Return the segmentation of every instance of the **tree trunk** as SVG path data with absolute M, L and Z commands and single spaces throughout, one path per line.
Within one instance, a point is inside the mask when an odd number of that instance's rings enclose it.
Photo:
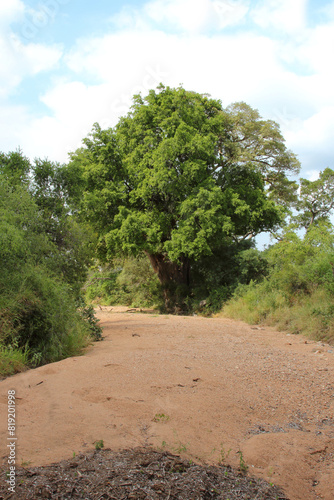
M 190 264 L 189 259 L 185 257 L 181 258 L 179 263 L 171 262 L 164 254 L 150 254 L 146 252 L 153 269 L 156 273 L 162 286 L 163 290 L 166 312 L 175 313 L 185 312 L 186 308 L 183 300 L 189 288 L 190 282 Z

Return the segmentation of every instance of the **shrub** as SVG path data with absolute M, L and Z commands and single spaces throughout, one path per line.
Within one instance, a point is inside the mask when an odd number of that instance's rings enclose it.
M 28 360 L 35 365 L 58 360 L 70 356 L 79 354 L 84 347 L 88 345 L 90 338 L 89 327 L 78 312 L 69 287 L 54 277 L 50 277 L 45 270 L 38 268 L 27 268 L 21 278 L 21 283 L 18 289 L 1 297 L 0 323 L 4 325 L 1 335 L 1 344 L 7 347 L 14 346 L 22 350 L 26 349 L 28 353 Z

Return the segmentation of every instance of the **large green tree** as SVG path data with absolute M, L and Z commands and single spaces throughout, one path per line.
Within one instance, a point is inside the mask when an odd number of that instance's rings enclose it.
M 144 97 L 137 95 L 129 114 L 121 119 L 116 127 L 104 131 L 95 123 L 91 134 L 83 140 L 84 146 L 72 154 L 68 170 L 78 173 L 82 189 L 81 212 L 94 226 L 99 235 L 99 250 L 107 259 L 119 254 L 136 254 L 144 252 L 148 257 L 164 289 L 166 308 L 172 310 L 176 287 L 187 288 L 190 283 L 191 263 L 213 254 L 214 250 L 276 227 L 282 219 L 283 207 L 278 205 L 293 197 L 296 185 L 287 179 L 287 174 L 298 172 L 299 164 L 295 156 L 286 148 L 277 123 L 262 120 L 258 112 L 241 102 L 224 110 L 220 101 L 182 88 L 173 89 L 162 85 Z

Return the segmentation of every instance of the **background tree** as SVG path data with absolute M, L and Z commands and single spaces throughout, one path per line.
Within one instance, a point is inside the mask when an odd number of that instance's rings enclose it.
M 54 254 L 52 264 L 56 273 L 60 273 L 62 277 L 72 288 L 76 295 L 80 295 L 80 290 L 87 277 L 88 268 L 91 263 L 92 251 L 92 246 L 94 239 L 93 234 L 89 226 L 83 222 L 79 222 L 73 209 L 72 194 L 76 188 L 77 177 L 72 175 L 65 165 L 45 159 L 35 159 L 31 169 L 31 185 L 30 190 L 37 205 L 43 222 L 43 231 L 51 242 L 55 245 L 57 250 Z
M 180 298 L 189 292 L 191 265 L 212 254 L 217 250 L 276 227 L 282 221 L 283 211 L 275 202 L 282 185 L 281 198 L 293 192 L 295 186 L 288 183 L 286 175 L 298 171 L 299 165 L 294 155 L 285 148 L 283 139 L 275 122 L 261 120 L 258 113 L 243 103 L 224 110 L 220 101 L 181 88 L 173 89 L 161 85 L 156 91 L 150 91 L 147 97 L 135 96 L 131 110 L 113 129 L 103 130 L 96 123 L 90 136 L 83 140 L 85 146 L 72 154 L 69 170 L 80 172 L 80 184 L 82 188 L 82 213 L 94 226 L 99 235 L 99 251 L 107 260 L 118 254 L 135 255 L 145 252 L 163 287 L 166 309 L 172 310 L 179 292 Z
M 334 171 L 327 167 L 324 171 L 320 172 L 319 178 L 315 181 L 311 181 L 304 179 L 300 179 L 300 193 L 297 205 L 297 209 L 300 213 L 295 219 L 298 224 L 308 230 L 313 223 L 320 220 L 328 221 L 331 213 L 334 207 Z
M 18 149 L 18 151 L 6 153 L 0 152 L 0 175 L 2 180 L 6 180 L 12 185 L 29 185 L 29 174 L 31 169 L 31 165 L 29 159 L 23 155 L 22 151 Z

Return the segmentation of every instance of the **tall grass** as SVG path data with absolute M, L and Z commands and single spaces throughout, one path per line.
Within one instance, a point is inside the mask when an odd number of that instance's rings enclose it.
M 334 343 L 334 301 L 332 296 L 325 290 L 320 288 L 316 289 L 310 294 L 296 294 L 293 301 L 288 300 L 283 293 L 277 290 L 268 291 L 263 284 L 258 285 L 252 284 L 248 288 L 241 296 L 232 298 L 224 307 L 219 316 L 227 317 L 244 321 L 250 324 L 264 324 L 274 326 L 281 330 L 287 331 L 294 334 L 303 334 L 315 340 Z
M 6 377 L 22 371 L 26 370 L 29 363 L 29 358 L 27 350 L 22 349 L 12 346 L 7 347 L 5 346 L 0 346 L 0 377 Z

